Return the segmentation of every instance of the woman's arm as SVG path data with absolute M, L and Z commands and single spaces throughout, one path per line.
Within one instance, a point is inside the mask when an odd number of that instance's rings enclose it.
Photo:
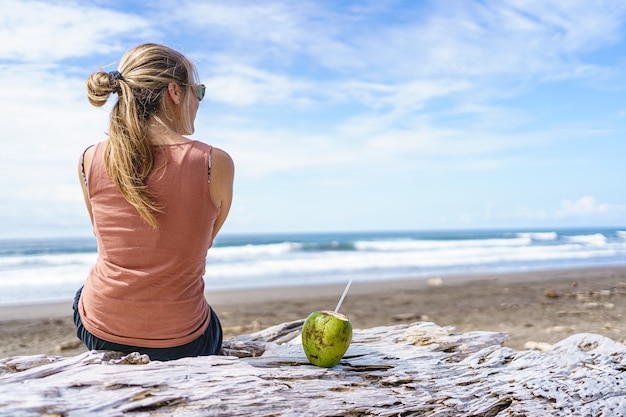
M 220 209 L 220 211 L 214 225 L 213 232 L 213 239 L 215 238 L 225 221 L 230 210 L 233 196 L 234 164 L 229 154 L 218 148 L 212 148 L 211 181 L 209 187 L 214 204 Z
M 79 180 L 83 192 L 84 200 L 86 206 L 89 214 L 92 225 L 93 225 L 93 218 L 92 209 L 89 197 L 86 181 L 88 177 L 89 171 L 95 150 L 95 146 L 91 146 L 84 151 L 79 160 L 78 167 L 78 172 Z

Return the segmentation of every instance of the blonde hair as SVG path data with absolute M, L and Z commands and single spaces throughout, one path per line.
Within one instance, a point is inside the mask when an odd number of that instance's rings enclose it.
M 117 71 L 108 72 L 98 71 L 89 76 L 86 82 L 87 95 L 91 104 L 97 107 L 103 106 L 112 93 L 117 93 L 118 99 L 111 112 L 108 139 L 104 154 L 104 161 L 108 173 L 126 200 L 135 207 L 141 217 L 153 228 L 158 228 L 154 213 L 163 211 L 146 185 L 146 180 L 152 171 L 154 163 L 154 151 L 151 140 L 147 135 L 147 128 L 150 118 L 162 123 L 157 114 L 165 112 L 164 97 L 170 82 L 174 82 L 180 85 L 193 85 L 197 83 L 197 72 L 193 64 L 180 53 L 166 46 L 148 43 L 131 48 L 122 58 Z M 182 115 L 188 114 L 187 100 L 182 99 Z M 184 95 L 190 89 L 182 89 Z M 183 116 L 185 123 L 189 119 Z

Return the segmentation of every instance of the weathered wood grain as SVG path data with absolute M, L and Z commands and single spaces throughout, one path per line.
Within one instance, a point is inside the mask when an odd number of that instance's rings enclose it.
M 533 350 L 516 351 L 502 346 L 506 334 L 487 332 L 454 333 L 452 329 L 425 323 L 355 330 L 352 344 L 340 364 L 329 370 L 309 365 L 298 341 L 302 320 L 277 326 L 249 335 L 240 336 L 225 343 L 226 356 L 189 358 L 168 362 L 153 362 L 139 355 L 120 356 L 110 352 L 90 352 L 71 358 L 36 356 L 7 358 L 0 361 L 0 415 L 21 416 L 55 415 L 60 416 L 152 416 L 169 415 L 184 416 L 255 415 L 272 416 L 395 416 L 399 415 L 454 416 L 626 416 L 626 346 L 599 335 L 576 334 L 543 351 Z

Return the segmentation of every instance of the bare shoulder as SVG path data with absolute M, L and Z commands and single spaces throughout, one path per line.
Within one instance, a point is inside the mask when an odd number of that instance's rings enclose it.
M 88 173 L 94 156 L 95 150 L 95 145 L 91 145 L 85 149 L 81 154 L 79 158 L 78 168 L 80 173 Z
M 213 147 L 211 152 L 212 166 L 221 171 L 225 173 L 234 172 L 234 163 L 230 155 L 225 151 L 219 148 Z
M 89 145 L 81 154 L 80 158 L 81 160 L 89 158 L 90 159 L 92 159 L 95 152 L 96 145 Z
M 214 226 L 214 237 L 220 229 L 229 212 L 233 195 L 234 171 L 234 164 L 232 159 L 228 153 L 221 149 L 217 148 L 213 148 L 211 152 L 212 165 L 211 172 L 215 174 L 209 184 L 211 192 L 211 197 L 214 203 L 220 210 L 219 214 Z

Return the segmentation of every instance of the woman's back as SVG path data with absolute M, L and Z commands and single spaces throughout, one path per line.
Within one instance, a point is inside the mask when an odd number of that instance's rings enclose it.
M 150 347 L 168 347 L 186 343 L 194 339 L 206 329 L 208 306 L 204 298 L 204 276 L 206 254 L 212 243 L 214 222 L 219 212 L 210 195 L 208 180 L 211 146 L 195 141 L 189 141 L 179 144 L 155 147 L 155 162 L 153 171 L 146 182 L 156 203 L 162 208 L 162 212 L 155 214 L 159 229 L 154 229 L 141 218 L 134 207 L 126 201 L 108 175 L 102 159 L 103 143 L 97 145 L 87 179 L 88 188 L 98 246 L 99 256 L 87 279 L 80 304 L 80 313 L 86 328 L 96 336 L 118 343 Z

